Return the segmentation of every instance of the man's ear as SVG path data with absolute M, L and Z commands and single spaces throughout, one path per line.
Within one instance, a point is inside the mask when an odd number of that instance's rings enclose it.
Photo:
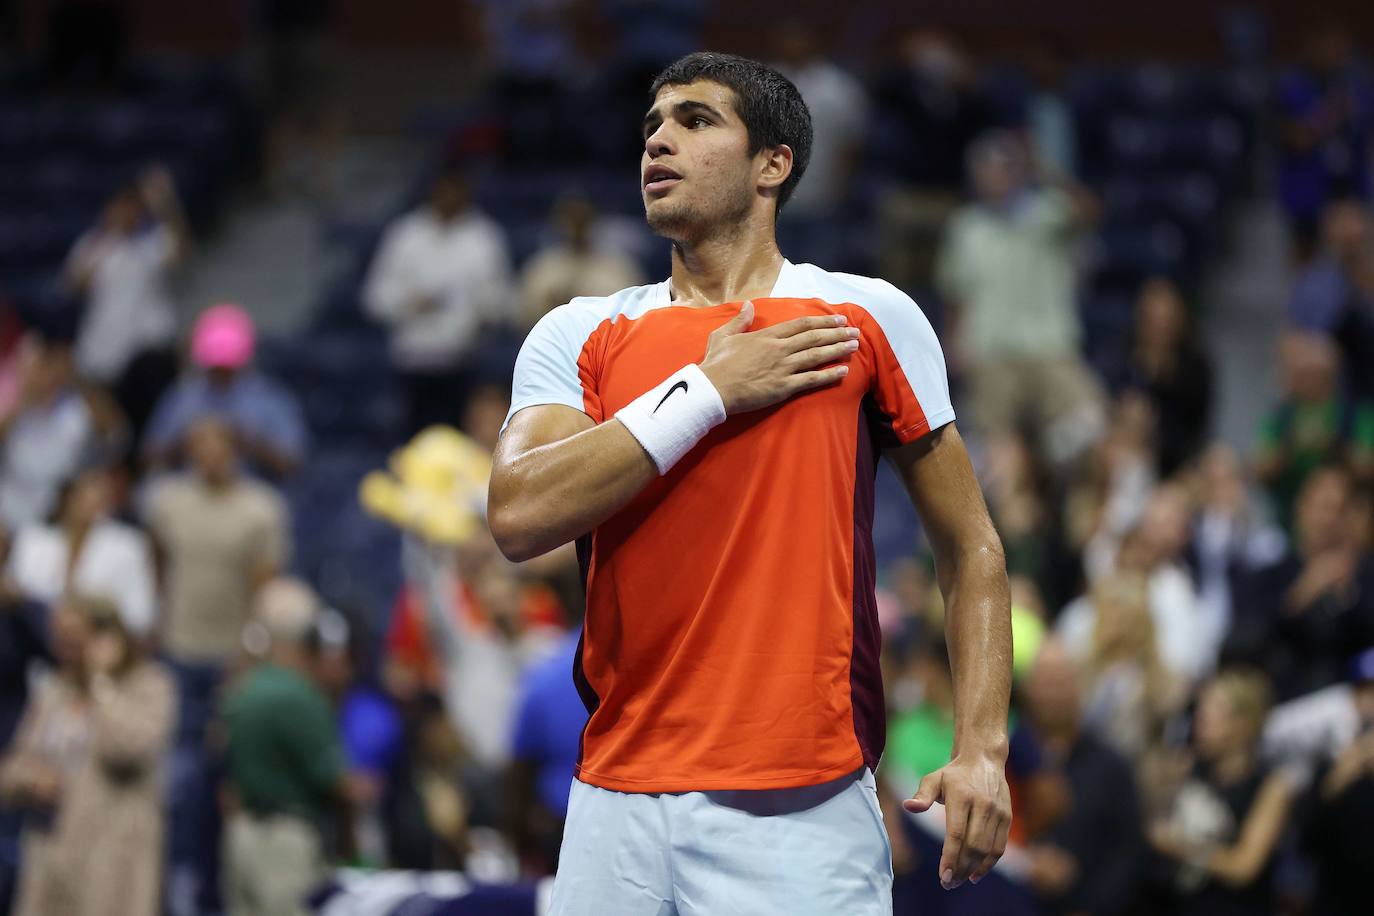
M 779 188 L 787 179 L 791 173 L 793 161 L 793 153 L 790 147 L 783 143 L 775 147 L 765 148 L 758 153 L 762 158 L 762 169 L 759 179 L 760 188 Z

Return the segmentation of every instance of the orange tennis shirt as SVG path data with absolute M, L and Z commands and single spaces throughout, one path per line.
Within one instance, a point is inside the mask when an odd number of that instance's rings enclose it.
M 820 783 L 877 763 L 886 738 L 872 540 L 874 476 L 881 447 L 912 441 L 953 419 L 943 355 L 930 325 L 912 299 L 881 280 L 827 272 L 811 265 L 785 263 L 770 298 L 756 299 L 752 331 L 803 315 L 844 313 L 862 335 L 844 382 L 764 409 L 726 418 L 677 464 L 578 544 L 586 584 L 587 610 L 573 675 L 588 712 L 576 774 L 585 783 L 623 792 L 786 788 Z M 700 308 L 670 305 L 667 281 L 602 297 L 576 299 L 546 315 L 528 336 L 517 361 L 510 415 L 536 404 L 565 404 L 600 422 L 686 364 L 703 360 L 709 334 L 737 313 L 740 302 Z

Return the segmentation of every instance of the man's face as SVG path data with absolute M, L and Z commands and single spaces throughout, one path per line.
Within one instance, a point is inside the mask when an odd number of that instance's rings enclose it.
M 733 90 L 711 81 L 696 81 L 690 84 L 663 87 L 646 115 L 643 127 L 645 146 L 641 159 L 641 185 L 648 226 L 657 234 L 676 241 L 701 237 L 720 224 L 742 220 L 749 212 L 755 198 L 762 156 L 750 156 L 747 129 L 735 111 Z

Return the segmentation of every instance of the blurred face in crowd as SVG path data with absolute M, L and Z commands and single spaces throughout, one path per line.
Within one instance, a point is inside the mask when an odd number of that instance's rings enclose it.
M 1102 580 L 1092 592 L 1092 602 L 1096 612 L 1093 637 L 1094 654 L 1100 662 L 1121 661 L 1147 661 L 1153 651 L 1155 636 L 1153 622 L 1149 608 L 1148 587 L 1144 576 L 1136 572 L 1126 571 Z
M 1289 332 L 1280 340 L 1280 358 L 1284 383 L 1290 395 L 1298 400 L 1311 403 L 1325 401 L 1333 395 L 1338 378 L 1339 368 L 1339 354 L 1333 342 L 1324 335 L 1307 332 Z
M 592 230 L 596 220 L 596 210 L 589 201 L 581 197 L 569 197 L 559 202 L 556 209 L 555 218 L 563 237 L 571 248 L 582 251 L 590 247 Z
M 1346 543 L 1350 532 L 1347 510 L 1351 495 L 1350 481 L 1345 473 L 1337 469 L 1328 468 L 1315 471 L 1303 485 L 1298 497 L 1296 523 L 1302 548 L 1308 556 L 1340 548 Z
M 81 670 L 90 634 L 89 626 L 85 617 L 78 609 L 64 602 L 56 606 L 51 617 L 51 636 L 53 653 L 59 665 L 70 670 Z
M 1178 289 L 1172 281 L 1165 278 L 1154 278 L 1146 283 L 1140 293 L 1137 305 L 1136 323 L 1137 337 L 1141 344 L 1148 347 L 1169 347 L 1181 338 L 1186 327 L 1187 315 L 1186 308 Z
M 1230 754 L 1253 751 L 1257 744 L 1263 725 L 1267 704 L 1257 695 L 1249 678 L 1238 680 L 1229 675 L 1222 674 L 1207 682 L 1200 693 L 1193 723 L 1195 749 L 1202 760 L 1213 761 Z
M 1147 547 L 1156 563 L 1174 559 L 1187 545 L 1190 535 L 1191 509 L 1187 493 L 1180 485 L 1166 484 L 1157 488 L 1147 505 L 1140 524 L 1140 531 Z
M 1341 260 L 1349 260 L 1369 253 L 1371 244 L 1370 215 L 1367 207 L 1361 202 L 1354 200 L 1338 200 L 1327 207 L 1323 215 L 1322 233 L 1324 242 L 1328 250 Z
M 462 423 L 462 431 L 488 450 L 494 451 L 498 442 L 501 426 L 509 407 L 509 390 L 498 385 L 483 385 L 472 394 L 465 408 Z
M 983 203 L 993 206 L 1005 205 L 1022 187 L 1024 179 L 1024 164 L 1022 154 L 1015 143 L 1008 138 L 999 136 L 978 141 L 969 156 L 969 169 L 975 193 Z
M 1050 639 L 1044 643 L 1025 681 L 1025 690 L 1030 716 L 1041 729 L 1053 733 L 1075 730 L 1079 725 L 1081 700 L 1078 681 L 1079 673 L 1076 663 L 1067 648 L 1059 640 Z
M 430 205 L 444 222 L 455 218 L 468 208 L 471 197 L 469 184 L 463 176 L 455 173 L 445 173 L 436 179 L 431 191 Z
M 777 35 L 777 58 L 782 66 L 788 68 L 801 68 L 819 56 L 819 46 L 816 37 L 811 29 L 796 21 L 787 21 L 780 26 Z
M 902 41 L 901 54 L 910 70 L 925 82 L 941 87 L 961 87 L 971 76 L 970 69 L 960 48 L 948 34 L 931 30 L 916 30 L 907 34 Z
M 144 208 L 137 190 L 133 188 L 126 188 L 116 193 L 106 205 L 102 217 L 102 222 L 106 231 L 119 235 L 126 235 L 136 231 L 144 217 Z
M 1233 510 L 1241 508 L 1246 503 L 1246 484 L 1244 467 L 1235 449 L 1223 443 L 1216 443 L 1206 450 L 1200 464 L 1200 499 L 1210 507 Z
M 188 431 L 186 444 L 189 460 L 196 473 L 208 483 L 225 483 L 234 476 L 237 464 L 237 456 L 232 432 L 227 424 L 217 418 L 207 417 L 196 422 Z
M 644 151 L 641 157 L 641 185 L 647 223 L 654 233 L 674 241 L 689 242 L 708 237 L 717 226 L 741 223 L 757 203 L 760 171 L 768 149 L 750 156 L 748 131 L 735 108 L 735 93 L 727 87 L 711 81 L 699 80 L 683 85 L 667 85 L 661 88 L 643 122 Z M 772 201 L 762 201 L 772 210 Z
M 82 473 L 73 481 L 63 503 L 61 515 L 63 524 L 73 526 L 84 526 L 92 524 L 108 513 L 112 500 L 111 482 L 108 473 L 101 469 L 93 469 Z
M 63 341 L 49 341 L 30 336 L 21 357 L 20 372 L 21 386 L 26 397 L 37 404 L 46 404 L 71 384 L 74 376 L 73 352 L 70 343 Z

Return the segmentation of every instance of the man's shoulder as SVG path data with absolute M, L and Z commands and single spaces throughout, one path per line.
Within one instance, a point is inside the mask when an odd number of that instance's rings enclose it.
M 913 319 L 919 323 L 924 321 L 924 312 L 912 297 L 888 281 L 880 278 L 825 270 L 810 264 L 793 265 L 795 270 L 794 281 L 809 296 L 819 298 L 833 304 L 851 303 L 860 307 L 880 325 L 909 327 Z

